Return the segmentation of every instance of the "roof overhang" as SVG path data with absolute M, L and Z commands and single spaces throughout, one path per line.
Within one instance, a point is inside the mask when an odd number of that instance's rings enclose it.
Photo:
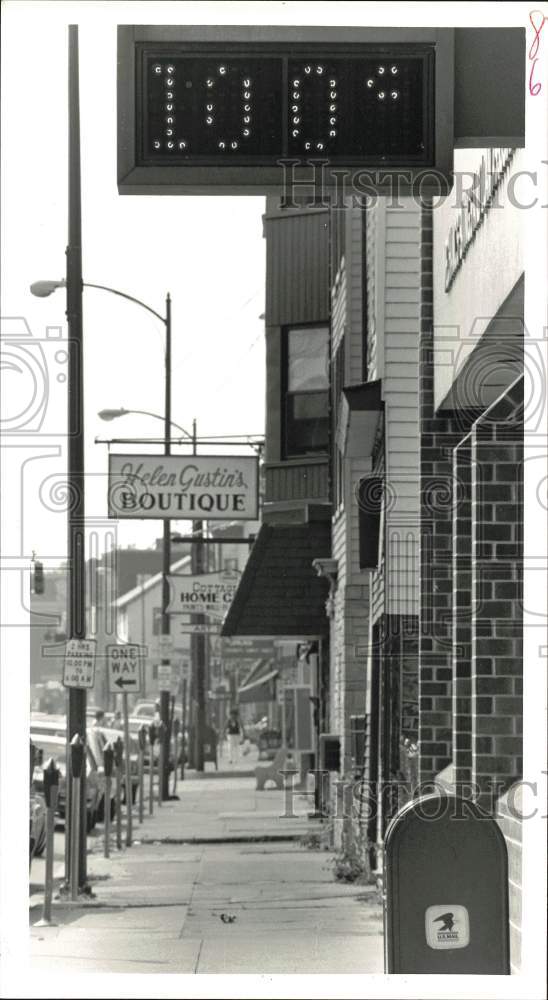
M 331 556 L 331 523 L 327 519 L 299 524 L 263 524 L 252 548 L 233 600 L 222 625 L 221 636 L 274 636 L 300 639 L 325 636 L 329 630 L 325 611 L 325 604 L 328 593 L 327 581 L 317 576 L 312 564 L 314 559 Z

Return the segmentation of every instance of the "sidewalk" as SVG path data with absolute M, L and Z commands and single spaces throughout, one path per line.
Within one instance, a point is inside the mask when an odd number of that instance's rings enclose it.
M 284 793 L 276 791 L 256 792 L 254 779 L 230 777 L 212 781 L 207 778 L 188 780 L 178 786 L 179 801 L 166 802 L 141 824 L 134 822 L 134 845 L 103 859 L 101 838 L 92 838 L 87 871 L 95 896 L 89 903 L 55 903 L 53 916 L 57 927 L 31 929 L 32 969 L 36 970 L 205 973 L 382 972 L 382 925 L 380 904 L 374 887 L 338 884 L 333 878 L 328 851 L 306 850 L 299 841 L 303 834 L 319 829 L 317 823 L 306 818 L 309 804 L 303 797 L 295 799 L 295 818 L 283 818 Z M 31 898 L 31 924 L 41 918 L 41 897 Z

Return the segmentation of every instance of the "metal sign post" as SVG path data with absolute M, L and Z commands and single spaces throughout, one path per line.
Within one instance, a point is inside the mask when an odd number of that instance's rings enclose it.
M 139 817 L 139 823 L 143 823 L 144 817 L 144 752 L 146 747 L 147 735 L 147 731 L 145 725 L 141 725 L 138 735 L 139 747 Z
M 104 749 L 103 757 L 104 761 L 105 783 L 105 819 L 104 842 L 104 858 L 110 858 L 110 840 L 111 818 L 111 801 L 112 773 L 114 761 L 114 750 L 111 742 L 108 742 Z
M 177 789 L 177 782 L 178 770 L 177 766 L 178 760 L 179 735 L 180 729 L 179 718 L 175 718 L 173 724 L 173 747 L 174 761 L 173 784 L 173 794 L 176 795 Z
M 118 850 L 122 850 L 122 806 L 121 783 L 123 756 L 124 749 L 121 737 L 117 737 L 114 746 L 114 759 L 116 770 L 116 845 Z
M 71 818 L 70 841 L 70 873 L 71 895 L 72 902 L 78 899 L 79 880 L 79 862 L 81 779 L 84 766 L 84 759 L 85 747 L 79 735 L 75 734 L 70 743 L 71 776 Z
M 132 791 L 131 767 L 128 710 L 128 695 L 125 691 L 122 697 L 123 703 L 123 718 L 124 732 L 125 754 L 125 775 L 126 797 L 126 814 L 127 818 L 126 827 L 126 846 L 131 846 L 132 842 L 132 810 L 133 806 Z
M 157 727 L 157 736 L 159 747 L 158 783 L 158 793 L 157 797 L 158 805 L 161 808 L 163 796 L 162 783 L 165 767 L 165 748 L 166 726 L 162 720 Z
M 154 808 L 154 746 L 157 736 L 157 730 L 155 724 L 151 723 L 149 726 L 149 741 L 150 747 L 149 770 L 149 814 L 153 816 Z

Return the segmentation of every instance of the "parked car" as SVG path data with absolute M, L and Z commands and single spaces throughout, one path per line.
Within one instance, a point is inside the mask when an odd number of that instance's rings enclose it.
M 29 821 L 29 864 L 34 857 L 38 857 L 42 855 L 46 844 L 46 809 L 44 797 L 31 787 L 30 796 Z
M 147 728 L 153 720 L 137 716 L 130 716 L 128 721 L 130 732 L 138 741 L 138 735 L 139 731 L 143 725 Z M 153 749 L 153 757 L 155 766 L 158 766 L 160 750 L 158 740 L 156 740 Z M 169 766 L 169 771 L 172 772 L 175 765 L 172 746 L 170 747 Z M 147 740 L 146 749 L 144 755 L 144 764 L 148 769 L 149 763 L 149 745 Z M 180 748 L 179 746 L 178 760 L 180 764 Z
M 31 739 L 30 744 L 30 766 L 31 770 L 29 776 L 29 866 L 32 862 L 33 857 L 40 856 L 43 852 L 46 840 L 46 812 L 45 801 L 42 795 L 37 792 L 34 783 L 34 766 L 38 753 L 37 749 Z
M 87 752 L 92 772 L 94 776 L 92 780 L 99 785 L 99 795 L 95 820 L 103 823 L 105 814 L 105 800 L 106 784 L 104 776 L 103 741 L 97 734 L 101 733 L 102 729 L 91 725 L 86 731 Z M 66 718 L 61 716 L 41 718 L 32 713 L 30 724 L 31 737 L 34 742 L 36 737 L 43 736 L 51 736 L 61 738 L 65 746 L 66 734 Z M 115 814 L 115 792 L 114 783 L 112 783 L 110 813 L 112 819 Z M 116 730 L 116 735 L 120 734 Z
M 124 735 L 120 730 L 103 727 L 92 727 L 88 732 L 88 741 L 96 758 L 104 765 L 104 749 L 108 742 L 114 742 L 120 735 L 124 740 Z M 135 804 L 139 782 L 139 774 L 138 759 L 139 747 L 137 737 L 130 732 L 130 744 L 129 748 L 130 760 L 131 788 L 131 801 Z M 122 777 L 122 801 L 126 802 L 125 768 Z
M 55 735 L 42 735 L 31 731 L 32 741 L 38 751 L 34 769 L 33 782 L 36 792 L 43 794 L 43 767 L 49 758 L 53 757 L 60 771 L 57 811 L 61 818 L 65 819 L 67 793 L 66 788 L 66 774 L 67 770 L 66 749 L 66 739 Z M 104 776 L 99 774 L 97 763 L 90 749 L 86 745 L 86 813 L 87 819 L 86 826 L 87 832 L 91 831 L 96 824 L 101 799 L 104 795 Z
M 141 719 L 142 722 L 151 722 L 158 713 L 157 705 L 155 701 L 146 700 L 142 700 L 137 702 L 132 711 L 132 716 Z

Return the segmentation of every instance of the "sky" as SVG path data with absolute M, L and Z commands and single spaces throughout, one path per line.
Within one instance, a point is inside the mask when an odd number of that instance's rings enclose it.
M 80 22 L 80 61 L 83 260 L 84 281 L 113 286 L 141 299 L 163 315 L 167 290 L 172 295 L 172 418 L 190 431 L 195 417 L 199 435 L 264 434 L 264 305 L 265 249 L 262 231 L 263 197 L 119 197 L 116 182 L 116 14 L 101 4 L 8 4 L 7 10 L 11 41 L 4 54 L 4 149 L 11 151 L 4 164 L 3 207 L 4 246 L 3 299 L 4 333 L 19 335 L 25 320 L 34 338 L 50 340 L 42 346 L 48 367 L 49 393 L 40 447 L 49 439 L 65 448 L 66 383 L 57 382 L 66 367 L 57 360 L 59 343 L 51 343 L 52 328 L 66 334 L 64 289 L 43 300 L 28 293 L 31 281 L 64 277 L 67 224 L 67 27 L 71 9 Z M 95 443 L 95 437 L 162 437 L 163 425 L 152 417 L 130 416 L 105 424 L 96 414 L 103 408 L 145 409 L 162 416 L 164 404 L 164 326 L 140 308 L 104 292 L 89 289 L 84 292 L 86 487 L 87 514 L 100 520 L 106 517 L 107 446 Z M 25 480 L 25 546 L 50 559 L 64 552 L 66 530 L 61 505 L 48 503 L 52 485 L 64 478 L 65 452 L 27 464 Z M 118 525 L 119 543 L 151 544 L 161 532 L 159 524 L 133 521 Z M 22 374 L 15 369 L 4 373 L 6 389 L 16 404 L 36 389 L 27 366 Z M 109 4 L 108 8 L 131 8 L 133 4 Z

